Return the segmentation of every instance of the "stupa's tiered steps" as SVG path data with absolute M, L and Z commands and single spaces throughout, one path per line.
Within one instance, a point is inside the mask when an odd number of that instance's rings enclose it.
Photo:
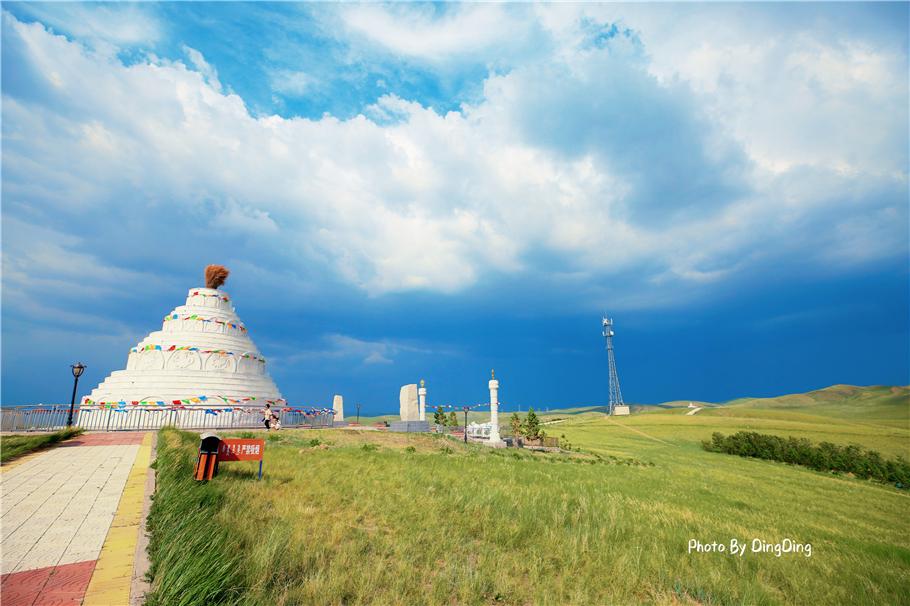
M 266 370 L 266 361 L 253 343 L 233 307 L 227 294 L 217 289 L 197 288 L 189 291 L 185 305 L 179 306 L 165 316 L 161 329 L 150 334 L 131 349 L 125 370 L 113 371 L 83 402 L 83 406 L 134 406 L 170 404 L 175 401 L 196 405 L 209 406 L 242 401 L 281 401 L 281 394 Z
M 145 371 L 140 375 L 128 370 L 113 372 L 88 398 L 94 402 L 154 402 L 163 401 L 169 404 L 173 401 L 206 395 L 211 403 L 226 402 L 219 400 L 219 396 L 234 399 L 254 397 L 258 400 L 276 400 L 281 399 L 271 379 L 260 377 L 239 376 L 235 373 L 219 371 L 191 370 L 182 370 Z

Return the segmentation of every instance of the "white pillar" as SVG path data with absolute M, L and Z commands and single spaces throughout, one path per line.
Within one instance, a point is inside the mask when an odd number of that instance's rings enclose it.
M 499 381 L 495 379 L 495 373 L 491 370 L 491 379 L 489 383 L 491 414 L 491 428 L 489 438 L 489 443 L 496 443 L 501 442 L 499 431 L 498 406 L 498 397 Z
M 333 399 L 333 409 L 335 412 L 334 419 L 332 420 L 339 422 L 343 422 L 344 420 L 343 397 L 340 395 L 335 395 Z
M 427 390 L 425 387 L 425 383 L 423 379 L 421 379 L 420 386 L 418 390 L 419 410 L 419 421 L 426 421 L 426 415 L 425 411 L 426 407 L 426 398 Z

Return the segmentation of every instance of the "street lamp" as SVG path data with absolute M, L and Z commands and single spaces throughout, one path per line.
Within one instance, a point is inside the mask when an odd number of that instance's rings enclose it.
M 464 405 L 463 409 L 464 413 L 464 439 L 465 445 L 468 441 L 467 436 L 467 419 L 469 407 Z
M 70 366 L 74 377 L 74 385 L 71 399 L 71 403 L 68 416 L 67 425 L 68 427 L 72 426 L 73 418 L 73 412 L 79 377 L 82 375 L 86 367 L 80 362 Z
M 354 406 L 356 406 L 357 414 L 357 423 L 359 426 L 359 421 L 361 404 L 359 403 L 358 403 Z

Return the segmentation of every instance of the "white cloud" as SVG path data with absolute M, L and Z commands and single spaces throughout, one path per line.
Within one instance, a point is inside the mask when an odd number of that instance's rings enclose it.
M 305 72 L 297 70 L 288 70 L 282 69 L 270 72 L 270 85 L 272 90 L 286 97 L 300 98 L 310 94 L 318 85 L 317 80 Z
M 510 12 L 504 4 L 475 4 L 453 5 L 445 7 L 442 15 L 437 15 L 437 7 L 426 5 L 381 5 L 367 4 L 345 7 L 341 14 L 342 21 L 354 35 L 359 35 L 398 55 L 433 61 L 455 59 L 468 55 L 475 56 L 495 47 L 500 50 L 505 47 L 523 44 L 522 36 L 527 34 L 525 24 L 516 28 L 515 19 L 520 17 L 521 13 Z M 504 26 L 507 22 L 512 24 L 511 36 L 504 36 Z
M 771 21 L 754 6 L 742 11 L 710 5 L 640 13 L 645 25 L 642 35 L 651 60 L 648 68 L 661 82 L 680 81 L 689 85 L 710 116 L 724 128 L 756 164 L 766 171 L 778 174 L 805 165 L 856 175 L 879 175 L 907 179 L 907 149 L 908 57 L 905 43 L 874 32 L 864 32 L 842 12 L 855 10 L 856 6 L 842 5 L 817 13 L 826 17 L 800 18 L 796 8 L 791 19 L 783 6 L 780 19 Z
M 113 4 L 65 2 L 50 5 L 39 3 L 23 3 L 19 8 L 32 17 L 49 26 L 59 33 L 65 33 L 75 38 L 86 42 L 96 50 L 111 53 L 121 47 L 141 45 L 157 42 L 162 36 L 161 26 L 157 18 L 143 4 Z
M 193 66 L 204 77 L 206 82 L 216 91 L 221 92 L 222 87 L 218 77 L 217 70 L 207 62 L 201 52 L 184 44 L 182 48 Z
M 859 263 L 900 252 L 907 207 L 894 204 L 894 192 L 907 191 L 906 116 L 906 71 L 891 50 L 815 39 L 713 40 L 706 26 L 698 32 L 706 41 L 678 51 L 679 61 L 671 61 L 672 44 L 647 46 L 645 54 L 628 38 L 612 48 L 591 48 L 577 14 L 570 19 L 556 7 L 536 7 L 531 13 L 561 41 L 553 55 L 487 78 L 481 100 L 445 115 L 391 93 L 351 120 L 254 117 L 238 95 L 223 92 L 215 69 L 197 50 L 185 48 L 191 65 L 154 59 L 128 66 L 4 14 L 4 46 L 22 57 L 16 73 L 20 88 L 3 90 L 4 218 L 36 225 L 51 216 L 92 215 L 76 253 L 107 237 L 140 243 L 147 239 L 180 238 L 160 254 L 173 256 L 196 240 L 214 247 L 218 235 L 243 235 L 256 245 L 246 254 L 272 255 L 270 271 L 291 276 L 318 266 L 373 296 L 410 291 L 461 292 L 497 275 L 532 275 L 537 285 L 559 284 L 577 294 L 579 285 L 624 273 L 668 293 L 719 281 L 780 250 L 813 250 L 833 231 L 843 236 L 842 255 Z M 344 12 L 349 23 L 397 52 L 438 58 L 492 47 L 511 17 L 500 4 L 453 8 L 437 20 L 418 9 L 364 6 Z M 31 276 L 54 275 L 54 270 L 10 243 L 3 248 L 34 265 Z M 363 361 L 393 360 L 394 352 L 377 346 L 363 349 Z M 386 20 L 390 10 L 402 12 L 402 22 Z

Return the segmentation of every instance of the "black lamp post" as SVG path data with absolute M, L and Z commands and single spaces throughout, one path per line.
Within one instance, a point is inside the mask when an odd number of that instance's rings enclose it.
M 68 416 L 67 427 L 72 426 L 74 406 L 78 382 L 79 378 L 83 373 L 86 367 L 86 366 L 79 362 L 71 366 L 72 372 L 74 379 L 74 385 L 71 399 L 71 403 Z
M 468 439 L 467 438 L 467 419 L 469 407 L 464 405 L 463 409 L 464 413 L 464 443 L 467 443 Z
M 361 404 L 358 403 L 354 406 L 356 406 L 357 414 L 357 423 L 359 426 L 359 421 Z

